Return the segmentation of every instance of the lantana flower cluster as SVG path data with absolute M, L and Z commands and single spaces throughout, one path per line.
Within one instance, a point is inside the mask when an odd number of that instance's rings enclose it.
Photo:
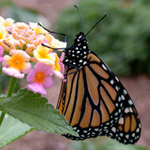
M 14 20 L 9 18 L 5 19 L 2 17 L 0 17 L 0 61 L 2 65 L 2 72 L 10 76 L 20 79 L 26 78 L 26 80 L 28 83 L 28 88 L 33 91 L 38 93 L 45 94 L 46 94 L 46 89 L 50 88 L 52 86 L 53 82 L 53 77 L 54 75 L 63 80 L 64 66 L 62 62 L 64 57 L 64 53 L 63 52 L 60 58 L 59 58 L 56 52 L 52 49 L 43 46 L 42 43 L 51 47 L 55 48 L 66 47 L 66 43 L 58 40 L 36 23 L 31 23 L 27 24 L 22 22 L 16 22 L 15 24 Z

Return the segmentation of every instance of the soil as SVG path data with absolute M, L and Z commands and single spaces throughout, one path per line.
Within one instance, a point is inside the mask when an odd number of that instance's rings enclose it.
M 138 145 L 140 145 L 148 147 L 150 144 L 149 145 L 150 139 L 150 132 L 149 128 L 150 122 L 149 116 L 150 112 L 150 77 L 145 75 L 138 75 L 140 76 L 126 78 L 124 77 L 120 77 L 120 79 L 130 94 L 134 102 L 140 116 L 142 124 L 142 132 L 141 137 L 137 144 Z M 29 133 L 20 139 L 10 144 L 4 148 L 0 149 L 3 150 L 69 150 L 68 145 L 70 141 L 59 135 L 50 134 L 38 131 L 34 131 L 34 132 Z M 58 15 L 65 7 L 75 4 L 78 1 L 74 0 L 60 0 L 62 1 L 56 0 L 25 0 L 27 1 L 13 0 L 21 7 L 25 7 L 38 9 L 51 23 L 55 22 L 56 19 Z M 48 95 L 49 103 L 56 105 L 59 93 L 60 83 L 61 82 L 57 80 L 53 80 L 55 81 L 54 85 L 56 86 L 54 87 L 53 87 L 48 91 Z

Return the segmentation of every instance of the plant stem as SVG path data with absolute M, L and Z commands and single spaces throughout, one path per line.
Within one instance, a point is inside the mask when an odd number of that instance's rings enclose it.
M 10 80 L 9 86 L 8 90 L 7 97 L 10 97 L 12 95 L 15 85 L 17 79 L 13 77 L 11 77 Z M 5 112 L 2 112 L 0 118 L 0 127 L 2 123 L 5 116 Z
M 15 85 L 15 84 L 17 80 L 17 78 L 11 77 L 9 85 L 8 94 L 7 92 L 7 97 L 10 97 L 12 95 Z

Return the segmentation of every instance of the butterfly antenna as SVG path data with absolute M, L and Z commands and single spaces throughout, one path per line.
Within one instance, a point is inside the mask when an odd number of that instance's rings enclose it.
M 83 32 L 84 32 L 84 25 L 82 20 L 81 17 L 79 9 L 76 5 L 73 6 L 77 9 L 78 15 L 80 19 L 81 24 Z
M 85 36 L 86 36 L 96 27 L 94 26 L 98 26 L 96 25 L 103 20 L 107 15 L 104 15 L 103 17 L 99 19 L 91 29 L 87 32 Z

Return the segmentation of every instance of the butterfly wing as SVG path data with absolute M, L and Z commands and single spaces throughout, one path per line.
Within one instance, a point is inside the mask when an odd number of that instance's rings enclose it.
M 108 132 L 107 130 L 107 136 L 108 136 L 119 141 L 120 142 L 129 144 L 133 144 L 133 143 L 137 142 L 140 137 L 141 129 L 141 125 L 140 120 L 135 107 L 132 101 L 128 95 L 129 94 L 125 93 L 126 95 L 126 99 L 128 96 L 128 101 L 124 100 L 123 106 L 124 104 L 124 110 L 120 118 L 117 123 L 112 126 Z
M 87 64 L 80 69 L 75 68 L 67 66 L 66 67 L 67 81 L 62 84 L 60 95 L 57 107 L 60 111 L 65 117 L 65 118 L 70 124 L 78 133 L 80 137 L 77 137 L 67 134 L 66 137 L 75 140 L 81 140 L 93 137 L 100 135 L 105 135 L 113 138 L 121 142 L 126 144 L 133 143 L 139 139 L 140 133 L 140 122 L 138 118 L 138 115 L 132 101 L 127 92 L 119 80 L 111 71 L 107 66 L 94 52 L 90 52 L 87 57 Z M 130 134 L 136 133 L 136 139 Z M 122 132 L 124 136 L 122 137 L 119 136 Z M 126 138 L 129 134 L 130 141 Z M 139 129 L 138 133 L 135 131 Z

